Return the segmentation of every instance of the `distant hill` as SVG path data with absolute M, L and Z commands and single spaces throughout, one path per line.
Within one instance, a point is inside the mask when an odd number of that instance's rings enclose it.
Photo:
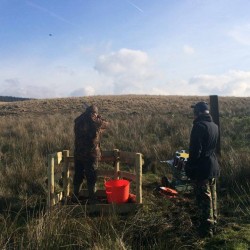
M 114 117 L 122 117 L 122 119 L 128 115 L 132 117 L 139 115 L 139 116 L 158 115 L 164 115 L 171 120 L 177 116 L 190 116 L 192 119 L 192 111 L 190 108 L 192 104 L 202 100 L 209 102 L 209 96 L 174 96 L 140 95 L 109 95 L 104 96 L 71 97 L 63 98 L 37 99 L 25 99 L 19 98 L 23 101 L 13 101 L 6 102 L 0 101 L 0 116 L 19 116 L 23 115 L 33 117 L 31 116 L 52 115 L 59 114 L 64 116 L 68 114 L 72 114 L 76 115 L 84 111 L 83 103 L 94 104 L 99 107 L 101 114 L 111 119 Z M 250 116 L 250 97 L 219 97 L 219 107 L 221 116 L 231 116 L 229 117 L 239 116 L 243 117 Z
M 19 97 L 5 96 L 0 96 L 0 102 L 13 102 L 18 101 L 33 100 L 30 98 L 23 98 Z

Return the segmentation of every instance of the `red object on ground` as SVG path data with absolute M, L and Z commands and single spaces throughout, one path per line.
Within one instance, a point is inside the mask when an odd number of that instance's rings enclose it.
M 130 193 L 129 195 L 128 202 L 131 203 L 136 203 L 136 195 Z
M 105 182 L 106 193 L 107 195 L 107 199 L 109 203 L 125 203 L 128 201 L 129 195 L 130 183 L 128 180 L 124 180 L 122 179 L 120 180 L 110 180 Z
M 174 196 L 172 197 L 170 198 L 175 198 L 178 193 L 176 190 L 166 187 L 160 187 L 161 191 L 165 194 L 169 196 Z

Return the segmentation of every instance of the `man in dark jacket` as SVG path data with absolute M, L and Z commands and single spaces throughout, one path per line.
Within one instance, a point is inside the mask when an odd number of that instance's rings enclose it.
M 219 175 L 219 166 L 215 152 L 219 133 L 218 126 L 214 123 L 210 114 L 208 104 L 204 102 L 198 102 L 196 105 L 192 106 L 194 110 L 194 120 L 190 138 L 189 153 L 189 158 L 186 167 L 186 173 L 194 182 L 196 198 L 201 214 L 201 223 L 199 233 L 203 236 L 212 236 L 217 222 L 217 205 L 216 180 Z
M 98 161 L 101 157 L 100 143 L 101 135 L 107 127 L 109 123 L 98 114 L 98 108 L 94 105 L 87 107 L 85 112 L 75 119 L 74 131 L 75 135 L 75 147 L 74 152 L 75 168 L 75 172 L 73 180 L 74 190 L 74 196 L 75 198 L 79 196 L 79 192 L 85 175 L 86 176 L 89 195 L 89 200 L 95 200 L 95 186 L 97 177 L 96 174 L 96 170 L 98 166 Z

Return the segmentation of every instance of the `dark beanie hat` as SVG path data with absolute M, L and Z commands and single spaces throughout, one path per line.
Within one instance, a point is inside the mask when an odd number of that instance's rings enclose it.
M 201 113 L 209 113 L 209 108 L 208 103 L 207 103 L 203 101 L 197 103 L 196 104 L 191 106 L 194 110 L 194 113 L 198 114 Z

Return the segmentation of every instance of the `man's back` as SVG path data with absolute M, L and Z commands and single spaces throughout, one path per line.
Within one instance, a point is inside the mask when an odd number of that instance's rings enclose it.
M 75 132 L 75 154 L 77 158 L 81 156 L 85 157 L 86 156 L 90 154 L 90 153 L 94 148 L 94 142 L 93 142 L 96 136 L 96 128 L 90 116 L 88 116 L 84 113 L 75 119 L 74 134 Z
M 99 158 L 100 156 L 100 138 L 101 134 L 103 131 L 107 126 L 107 122 L 104 120 L 99 116 L 94 116 L 90 114 L 85 112 L 75 119 L 74 134 L 75 132 L 75 157 L 78 159 L 83 159 L 87 157 L 92 157 Z
M 196 178 L 201 180 L 204 179 L 218 177 L 219 173 L 219 167 L 216 156 L 215 151 L 219 133 L 218 131 L 218 127 L 212 120 L 211 115 L 202 115 L 195 119 L 193 127 L 191 132 L 189 154 L 190 157 L 189 162 L 192 165 L 197 167 Z

